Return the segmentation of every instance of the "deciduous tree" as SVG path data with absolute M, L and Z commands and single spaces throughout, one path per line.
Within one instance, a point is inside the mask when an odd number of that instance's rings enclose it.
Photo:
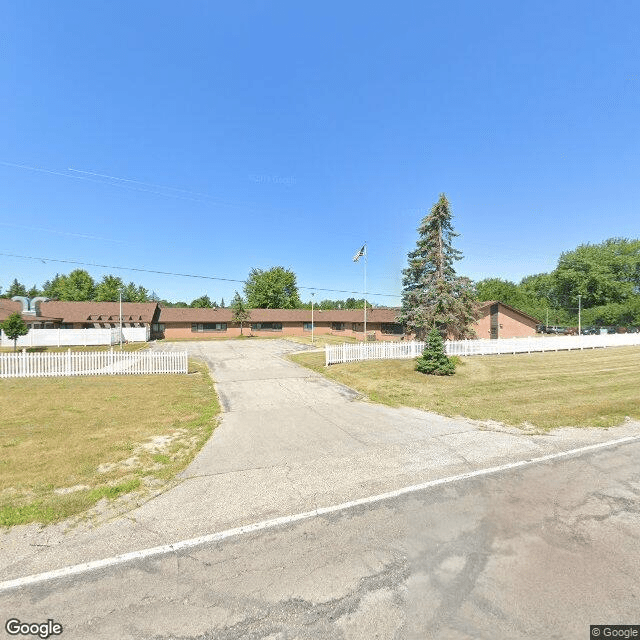
M 9 315 L 4 322 L 0 323 L 0 327 L 7 337 L 14 341 L 14 351 L 17 351 L 17 338 L 27 334 L 29 329 L 19 313 L 14 313 Z
M 124 284 L 121 278 L 111 275 L 105 275 L 95 289 L 95 301 L 119 301 L 120 291 L 124 289 Z
M 244 288 L 247 305 L 251 308 L 268 308 L 291 309 L 300 307 L 301 303 L 297 287 L 295 274 L 291 271 L 279 266 L 265 271 L 257 268 L 252 269 Z
M 61 300 L 70 301 L 89 301 L 93 299 L 95 291 L 95 283 L 93 279 L 87 271 L 83 269 L 76 269 L 67 276 L 64 283 Z
M 623 238 L 611 238 L 599 244 L 582 244 L 573 251 L 563 253 L 553 274 L 554 287 L 562 307 L 576 307 L 577 294 L 581 294 L 584 308 L 624 302 L 634 295 L 640 293 L 640 240 L 631 240 Z
M 211 308 L 214 306 L 210 299 L 208 295 L 204 295 L 195 299 L 191 302 L 190 307 L 195 308 Z
M 250 319 L 250 312 L 246 305 L 245 301 L 240 294 L 236 291 L 231 304 L 232 314 L 233 321 L 240 324 L 241 331 L 241 335 L 243 335 L 243 324 Z

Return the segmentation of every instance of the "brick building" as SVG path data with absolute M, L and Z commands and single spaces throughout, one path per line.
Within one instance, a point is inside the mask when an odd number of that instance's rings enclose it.
M 154 302 L 146 303 L 126 303 L 122 302 L 122 322 L 124 327 L 150 327 L 151 337 L 163 337 L 167 339 L 202 339 L 231 338 L 240 335 L 240 326 L 233 321 L 232 309 L 162 308 Z M 0 299 L 0 322 L 12 313 L 20 312 L 31 329 L 50 328 L 76 329 L 118 327 L 120 320 L 120 306 L 118 302 L 64 302 L 41 299 L 34 301 Z M 534 335 L 538 320 L 500 301 L 489 301 L 482 304 L 480 318 L 474 326 L 478 338 L 504 338 Z M 252 309 L 250 319 L 244 324 L 243 335 L 270 337 L 281 335 L 311 336 L 312 310 Z M 314 335 L 330 334 L 335 336 L 363 340 L 364 334 L 363 310 L 316 310 L 313 314 Z M 369 340 L 398 340 L 410 338 L 396 321 L 398 308 L 376 308 L 367 311 L 367 335 Z

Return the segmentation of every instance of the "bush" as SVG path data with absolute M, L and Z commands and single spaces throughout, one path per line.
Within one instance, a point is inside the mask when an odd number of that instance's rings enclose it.
M 426 345 L 422 355 L 416 360 L 416 370 L 421 373 L 435 375 L 451 375 L 455 373 L 455 362 L 446 355 L 444 349 L 444 342 L 438 330 L 434 328 L 428 335 Z

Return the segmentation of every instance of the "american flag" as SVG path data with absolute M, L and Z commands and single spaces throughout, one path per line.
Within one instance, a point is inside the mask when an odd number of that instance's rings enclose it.
M 362 248 L 353 256 L 353 261 L 356 262 L 358 261 L 360 257 L 364 256 L 366 252 L 366 244 L 362 246 Z

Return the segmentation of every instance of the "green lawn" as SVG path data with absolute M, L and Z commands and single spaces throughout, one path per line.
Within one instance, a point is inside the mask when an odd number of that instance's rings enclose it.
M 166 482 L 186 466 L 209 437 L 217 422 L 219 407 L 212 381 L 204 365 L 191 362 L 189 375 L 122 376 L 13 379 L 0 379 L 0 525 L 57 521 L 88 509 L 103 497 L 112 498 L 156 482 Z
M 499 421 L 512 426 L 531 424 L 544 430 L 562 426 L 607 427 L 619 424 L 628 416 L 640 420 L 640 347 L 622 347 L 594 350 L 514 355 L 480 356 L 463 358 L 454 375 L 449 377 L 427 376 L 414 371 L 414 360 L 370 361 L 324 367 L 324 353 L 304 353 L 291 356 L 293 360 L 359 391 L 374 401 L 394 406 L 404 405 L 452 416 L 463 416 L 474 419 Z

